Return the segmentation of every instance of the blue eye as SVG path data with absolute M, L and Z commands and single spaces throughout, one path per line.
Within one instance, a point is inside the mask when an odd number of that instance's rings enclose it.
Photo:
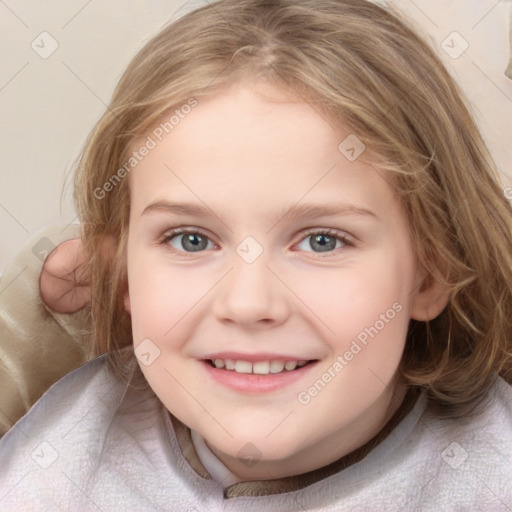
M 197 230 L 189 229 L 180 228 L 173 230 L 166 236 L 162 242 L 164 244 L 168 244 L 178 251 L 185 250 L 185 252 L 199 252 L 207 248 L 208 237 Z M 174 241 L 177 245 L 172 245 Z
M 351 244 L 346 237 L 333 230 L 314 230 L 307 233 L 306 237 L 302 240 L 301 244 L 309 241 L 309 247 L 315 252 L 323 253 L 324 252 L 330 252 L 334 250 Z M 300 250 L 308 251 L 304 248 Z
M 164 245 L 169 245 L 178 252 L 190 253 L 201 252 L 209 248 L 208 243 L 213 244 L 207 235 L 196 229 L 192 228 L 177 228 L 170 231 L 161 242 Z M 311 248 L 312 252 L 323 253 L 330 252 L 348 246 L 354 245 L 346 236 L 336 230 L 326 229 L 317 229 L 308 231 L 299 242 L 303 244 L 309 241 L 308 248 L 299 249 L 308 253 Z

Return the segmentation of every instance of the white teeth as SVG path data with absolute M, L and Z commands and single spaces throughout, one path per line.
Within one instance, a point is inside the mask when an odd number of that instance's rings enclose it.
M 252 372 L 256 374 L 268 374 L 270 370 L 270 363 L 268 362 L 257 362 L 252 364 Z
M 234 370 L 239 373 L 252 373 L 252 365 L 250 362 L 244 361 L 236 361 Z
M 238 373 L 251 374 L 249 373 L 264 375 L 280 373 L 285 370 L 291 371 L 304 366 L 309 362 L 307 360 L 289 361 L 285 362 L 281 360 L 264 361 L 252 363 L 247 361 L 226 359 L 227 360 L 216 359 L 212 362 L 217 369 L 233 370 Z
M 284 367 L 285 366 L 283 361 L 271 361 L 270 368 L 270 372 L 273 373 L 278 373 L 283 371 Z

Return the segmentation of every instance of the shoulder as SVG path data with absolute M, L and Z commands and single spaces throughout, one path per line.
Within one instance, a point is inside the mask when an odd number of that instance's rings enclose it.
M 182 478 L 173 476 L 185 474 L 187 478 L 199 478 L 186 468 L 168 413 L 147 382 L 130 347 L 126 354 L 126 367 L 130 376 L 126 383 L 110 370 L 108 354 L 92 360 L 67 375 L 51 387 L 20 421 L 0 440 L 0 510 L 53 510 L 62 506 L 75 510 L 117 510 L 121 504 L 127 510 L 167 509 L 171 505 L 185 499 L 194 500 L 194 492 L 188 492 Z
M 437 418 L 432 415 L 425 415 L 430 422 L 431 427 L 440 433 L 449 433 L 453 436 L 457 436 L 474 446 L 488 447 L 490 443 L 500 443 L 509 450 L 512 446 L 512 386 L 498 375 L 493 385 L 484 398 L 477 406 L 473 415 L 456 419 L 449 419 Z
M 43 499 L 45 493 L 40 491 L 50 488 L 57 479 L 66 479 L 65 475 L 78 474 L 85 479 L 94 473 L 96 465 L 101 458 L 106 436 L 120 407 L 125 407 L 133 393 L 126 393 L 128 385 L 120 380 L 109 368 L 106 354 L 88 362 L 68 374 L 51 386 L 23 417 L 0 439 L 0 459 L 2 463 L 0 469 L 0 499 L 7 497 L 11 499 L 28 499 L 30 504 L 36 498 L 30 494 L 37 494 L 37 499 Z
M 91 406 L 106 402 L 113 402 L 120 396 L 122 384 L 110 371 L 107 364 L 107 356 L 103 355 L 84 364 L 67 374 L 48 389 L 31 408 L 0 440 L 0 458 L 4 463 L 8 462 L 21 447 L 31 445 L 28 440 L 45 437 L 47 443 L 51 437 L 63 436 L 75 426 L 78 419 L 82 418 L 84 412 L 88 411 L 90 417 L 97 416 L 96 412 L 97 408 Z
M 430 476 L 428 484 L 422 491 L 447 503 L 485 507 L 498 507 L 512 503 L 512 409 L 512 386 L 498 376 L 496 381 L 480 405 L 477 415 L 456 419 L 445 419 L 436 417 L 427 410 L 421 421 L 421 434 L 419 438 L 418 453 L 423 453 L 421 465 Z
M 494 386 L 491 391 L 490 399 L 497 408 L 503 412 L 504 416 L 510 420 L 512 413 L 512 384 L 505 381 L 502 377 L 498 377 L 496 382 Z

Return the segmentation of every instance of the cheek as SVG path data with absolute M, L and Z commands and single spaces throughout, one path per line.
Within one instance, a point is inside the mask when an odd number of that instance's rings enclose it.
M 214 281 L 213 276 L 189 268 L 166 265 L 162 258 L 133 258 L 133 263 L 128 270 L 132 324 L 135 344 L 140 339 L 149 338 L 162 341 L 169 339 L 180 329 L 188 323 L 189 314 L 211 288 Z
M 394 316 L 393 304 L 399 303 L 394 307 L 407 312 L 411 289 L 410 284 L 410 269 L 398 264 L 388 264 L 384 266 L 373 264 L 364 265 L 358 264 L 337 270 L 331 269 L 323 275 L 317 271 L 312 273 L 306 278 L 302 277 L 293 288 L 295 292 L 309 309 L 317 315 L 331 335 L 355 336 L 358 332 L 379 320 L 380 315 L 391 309 L 388 316 Z
M 368 393 L 375 393 L 375 386 L 379 387 L 380 379 L 387 383 L 396 370 L 402 356 L 409 324 L 411 292 L 414 273 L 413 260 L 402 256 L 401 252 L 391 248 L 387 250 L 377 251 L 338 270 L 331 269 L 322 276 L 317 272 L 308 279 L 303 279 L 296 293 L 316 316 L 312 317 L 312 325 L 316 326 L 318 334 L 330 348 L 329 367 L 338 356 L 344 357 L 343 377 L 335 380 L 342 388 L 350 381 L 360 389 L 368 389 Z

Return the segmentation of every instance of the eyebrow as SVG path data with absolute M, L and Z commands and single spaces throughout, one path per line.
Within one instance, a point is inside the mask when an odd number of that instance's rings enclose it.
M 308 204 L 297 204 L 285 209 L 273 219 L 276 223 L 284 219 L 293 220 L 304 218 L 316 218 L 332 216 L 346 215 L 372 216 L 377 218 L 376 214 L 370 210 L 350 204 L 330 204 L 326 205 Z M 154 213 L 162 213 L 203 218 L 213 215 L 217 216 L 213 211 L 204 205 L 188 203 L 175 203 L 164 200 L 154 202 L 145 207 L 141 215 L 142 216 Z

